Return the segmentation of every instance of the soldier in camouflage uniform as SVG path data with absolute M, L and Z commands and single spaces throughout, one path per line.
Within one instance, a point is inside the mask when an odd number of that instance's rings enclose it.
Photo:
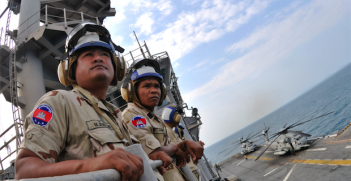
M 161 118 L 160 118 L 154 114 L 154 107 L 161 105 L 166 96 L 166 87 L 162 82 L 163 78 L 159 73 L 159 65 L 157 61 L 149 59 L 135 61 L 131 66 L 122 86 L 121 91 L 122 97 L 128 102 L 128 107 L 123 111 L 122 116 L 123 121 L 127 124 L 129 131 L 138 139 L 146 153 L 150 154 L 161 149 L 171 156 L 176 157 L 177 164 L 171 164 L 166 170 L 168 171 L 162 175 L 166 181 L 180 181 L 186 179 L 178 167 L 186 165 L 185 161 L 189 159 L 188 154 L 189 154 L 196 160 L 200 159 L 203 154 L 203 147 L 189 140 L 188 140 L 176 145 L 168 142 L 166 126 Z
M 108 86 L 117 84 L 125 75 L 125 62 L 115 55 L 115 46 L 111 40 L 110 35 L 104 27 L 91 23 L 82 23 L 75 27 L 67 38 L 66 47 L 68 54 L 68 59 L 60 63 L 58 71 L 60 82 L 66 86 L 71 85 L 75 88 L 71 91 L 59 90 L 48 92 L 38 101 L 33 110 L 26 118 L 24 123 L 25 135 L 16 159 L 16 179 L 46 177 L 73 174 L 113 168 L 120 172 L 123 180 L 139 180 L 143 172 L 143 163 L 141 158 L 122 150 L 133 143 L 138 143 L 137 139 L 129 133 L 126 126 L 121 119 L 122 115 L 119 109 L 105 100 Z M 171 162 L 171 158 L 165 153 L 161 151 L 154 154 L 153 158 L 162 159 L 166 168 Z M 159 179 L 163 180 L 162 176 L 158 174 Z
M 185 140 L 182 133 L 181 128 L 180 130 L 181 125 L 179 125 L 181 117 L 180 113 L 181 111 L 182 110 L 178 110 L 175 106 L 171 105 L 172 106 L 166 106 L 163 110 L 162 115 L 162 119 L 164 120 L 166 127 L 168 135 L 169 141 L 174 144 L 178 144 L 184 141 Z M 198 181 L 199 179 L 199 173 L 197 172 L 198 168 L 191 159 L 188 164 L 195 177 Z M 196 142 L 203 147 L 204 143 L 202 141 Z

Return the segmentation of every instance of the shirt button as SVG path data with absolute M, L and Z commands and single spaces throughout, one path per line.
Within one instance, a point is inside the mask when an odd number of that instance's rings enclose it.
M 33 135 L 32 133 L 28 133 L 27 135 L 27 139 L 30 140 L 32 139 Z
M 152 141 L 148 141 L 148 144 L 151 145 L 152 145 L 153 142 Z

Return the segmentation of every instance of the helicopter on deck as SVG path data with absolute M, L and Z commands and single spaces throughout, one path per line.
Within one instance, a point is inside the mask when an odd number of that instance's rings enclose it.
M 304 133 L 300 130 L 295 130 L 297 131 L 288 130 L 293 128 L 311 121 L 328 115 L 333 113 L 335 112 L 332 112 L 325 114 L 303 122 L 299 122 L 302 120 L 300 120 L 289 126 L 284 125 L 283 128 L 269 137 L 268 132 L 269 128 L 264 127 L 266 128 L 262 131 L 267 148 L 263 151 L 261 153 L 255 160 L 259 159 L 263 154 L 266 150 L 272 146 L 272 148 L 274 151 L 274 155 L 283 155 L 289 152 L 294 153 L 299 150 L 304 149 L 310 146 L 308 143 L 309 139 L 307 138 L 312 136 L 311 135 L 306 133 Z
M 233 144 L 236 143 L 237 145 L 236 144 L 235 148 L 239 146 L 243 149 L 242 150 L 240 153 L 243 155 L 256 151 L 259 147 L 255 142 L 260 141 L 260 140 L 249 141 L 261 136 L 259 134 L 262 132 L 259 132 L 251 136 L 252 133 L 250 133 L 244 140 L 243 136 L 237 141 L 233 142 Z

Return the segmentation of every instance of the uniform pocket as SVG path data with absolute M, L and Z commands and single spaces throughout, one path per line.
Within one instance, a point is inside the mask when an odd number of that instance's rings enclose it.
M 133 143 L 140 143 L 138 139 L 133 135 L 130 134 L 130 138 L 132 139 Z
M 88 131 L 89 136 L 91 137 L 90 139 L 93 149 L 93 153 L 94 157 L 96 157 L 108 152 L 117 148 L 123 148 L 123 150 L 126 146 L 125 145 L 126 141 L 125 139 L 121 140 L 119 139 L 114 131 L 107 128 L 100 128 L 96 129 Z
M 152 135 L 146 138 L 146 146 L 152 150 L 154 150 L 159 147 L 160 147 L 160 144 Z
M 107 143 L 111 143 L 126 142 L 126 139 L 120 140 L 117 135 L 114 131 L 107 128 L 97 128 L 99 129 L 90 130 L 89 129 L 88 134 L 100 144 L 103 145 Z

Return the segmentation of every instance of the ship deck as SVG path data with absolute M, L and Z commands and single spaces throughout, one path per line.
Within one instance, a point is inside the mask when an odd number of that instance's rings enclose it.
M 351 162 L 351 128 L 346 127 L 340 135 L 330 135 L 323 138 L 319 138 L 310 142 L 311 146 L 304 150 L 297 151 L 295 155 L 289 154 L 278 156 L 273 155 L 273 150 L 268 149 L 256 162 L 255 160 L 257 156 L 267 147 L 263 146 L 256 151 L 247 155 L 247 160 L 245 160 L 243 156 L 238 154 L 220 163 L 221 170 L 220 175 L 224 177 L 235 175 L 244 181 L 268 180 L 270 181 L 307 180 L 326 181 L 335 180 L 339 181 L 344 180 L 351 180 L 351 174 L 350 170 Z

